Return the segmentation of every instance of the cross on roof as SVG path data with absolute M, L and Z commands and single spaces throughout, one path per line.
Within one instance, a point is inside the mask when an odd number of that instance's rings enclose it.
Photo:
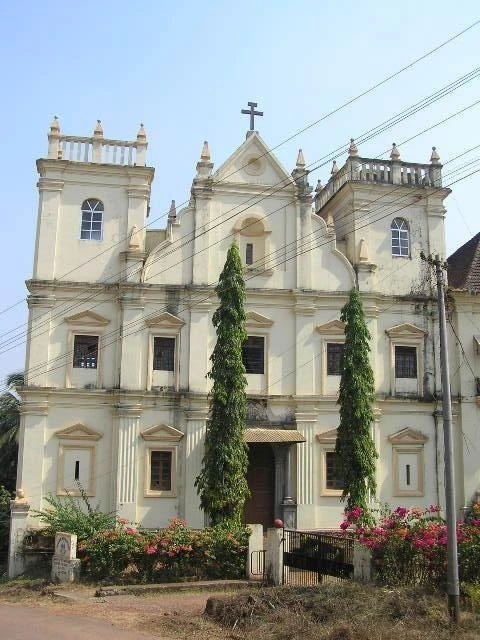
M 243 114 L 250 115 L 250 131 L 254 131 L 254 117 L 257 116 L 263 116 L 263 112 L 257 111 L 255 111 L 255 107 L 257 107 L 259 103 L 252 102 L 248 102 L 248 107 L 249 105 L 250 109 L 242 109 L 241 112 Z

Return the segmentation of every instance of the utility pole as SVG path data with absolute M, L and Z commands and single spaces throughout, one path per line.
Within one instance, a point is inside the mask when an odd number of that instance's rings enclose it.
M 452 414 L 446 321 L 444 281 L 444 271 L 446 264 L 441 262 L 438 253 L 433 260 L 431 256 L 426 257 L 422 251 L 421 258 L 435 268 L 437 284 L 441 362 L 442 396 L 444 440 L 445 480 L 445 505 L 447 528 L 447 583 L 448 609 L 451 620 L 456 623 L 459 621 L 460 614 L 459 601 L 459 581 L 456 524 L 456 515 L 453 448 Z

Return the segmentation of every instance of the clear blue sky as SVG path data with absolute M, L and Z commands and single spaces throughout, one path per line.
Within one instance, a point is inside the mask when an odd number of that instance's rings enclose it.
M 59 115 L 63 134 L 90 136 L 97 118 L 102 120 L 105 137 L 134 139 L 140 122 L 144 121 L 149 140 L 148 163 L 156 168 L 151 218 L 166 214 L 171 200 L 186 201 L 204 138 L 208 140 L 216 168 L 243 141 L 249 118 L 239 114 L 249 100 L 257 101 L 265 114 L 257 126 L 263 138 L 271 147 L 480 18 L 478 1 L 404 2 L 279 0 L 224 2 L 113 0 L 73 2 L 19 0 L 0 7 L 2 98 L 0 105 L 2 132 L 1 166 L 3 223 L 1 260 L 2 286 L 1 309 L 25 297 L 24 279 L 31 278 L 37 210 L 35 158 L 46 156 L 48 128 L 54 114 Z M 343 111 L 280 147 L 276 152 L 286 169 L 293 169 L 298 148 L 302 147 L 308 164 L 479 65 L 480 26 L 475 28 L 415 67 Z M 400 147 L 402 160 L 428 162 L 432 145 L 436 145 L 443 161 L 480 142 L 480 105 L 462 115 Z M 475 81 L 360 147 L 361 156 L 376 157 L 390 147 L 480 98 L 480 80 Z M 454 192 L 447 202 L 447 246 L 449 254 L 479 231 L 478 191 L 480 187 L 480 173 L 454 186 Z M 0 355 L 0 377 L 24 367 L 24 342 L 19 338 L 17 348 Z M 0 316 L 0 334 L 26 321 L 25 303 Z M 311 183 L 328 179 L 330 166 L 311 174 Z M 461 161 L 480 157 L 480 148 Z

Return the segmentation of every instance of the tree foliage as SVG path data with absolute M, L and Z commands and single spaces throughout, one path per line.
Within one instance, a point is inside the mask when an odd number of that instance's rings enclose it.
M 350 296 L 341 313 L 341 319 L 345 324 L 345 339 L 339 397 L 337 402 L 340 406 L 340 424 L 338 428 L 335 452 L 337 454 L 340 472 L 343 476 L 344 484 L 342 499 L 347 499 L 346 511 L 360 506 L 366 516 L 369 511 L 369 501 L 375 494 L 376 489 L 375 468 L 375 460 L 378 456 L 371 434 L 371 426 L 374 420 L 373 407 L 375 398 L 374 377 L 369 361 L 370 335 L 367 328 L 360 294 L 356 289 L 352 289 Z
M 9 375 L 6 380 L 6 386 L 10 389 L 0 395 L 0 484 L 4 485 L 8 490 L 14 491 L 16 482 L 16 474 L 18 450 L 18 435 L 20 423 L 20 412 L 19 414 L 20 401 L 18 397 L 12 392 L 16 386 L 23 386 L 24 382 L 24 374 L 16 372 Z
M 209 517 L 213 525 L 223 522 L 240 522 L 244 503 L 250 494 L 246 479 L 248 463 L 248 451 L 243 439 L 243 432 L 246 414 L 246 381 L 242 355 L 242 346 L 246 339 L 244 303 L 245 299 L 245 287 L 243 277 L 243 268 L 238 248 L 234 243 L 228 251 L 227 258 L 216 289 L 219 305 L 213 316 L 213 324 L 216 328 L 217 342 L 210 358 L 212 365 L 208 375 L 214 381 L 210 396 L 210 418 L 207 428 L 202 469 L 195 482 L 200 498 L 201 506 Z

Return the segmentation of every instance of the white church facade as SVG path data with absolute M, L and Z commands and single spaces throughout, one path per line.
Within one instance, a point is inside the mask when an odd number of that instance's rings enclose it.
M 334 449 L 338 414 L 337 398 L 344 332 L 339 313 L 354 285 L 361 292 L 371 337 L 371 358 L 377 394 L 372 432 L 379 456 L 377 468 L 378 498 L 393 505 L 444 505 L 443 451 L 437 314 L 434 288 L 419 252 L 445 254 L 444 227 L 446 188 L 441 187 L 441 164 L 435 148 L 428 164 L 402 162 L 395 144 L 389 160 L 363 158 L 352 140 L 344 166 L 334 164 L 329 182 L 312 190 L 301 150 L 292 173 L 283 168 L 256 131 L 250 130 L 244 142 L 216 171 L 205 142 L 193 181 L 190 202 L 178 212 L 173 202 L 165 229 L 149 229 L 149 197 L 155 170 L 146 164 L 147 138 L 142 125 L 134 142 L 106 139 L 99 121 L 92 137 L 64 136 L 55 118 L 50 131 L 47 157 L 37 161 L 39 204 L 33 278 L 27 282 L 29 315 L 25 386 L 21 389 L 22 407 L 17 498 L 12 505 L 11 575 L 21 570 L 14 556 L 23 530 L 38 525 L 31 512 L 45 506 L 45 496 L 77 495 L 79 481 L 93 504 L 147 528 L 164 527 L 173 516 L 185 519 L 193 528 L 205 526 L 194 482 L 200 470 L 208 415 L 209 357 L 216 341 L 211 319 L 217 304 L 214 288 L 232 240 L 238 243 L 245 265 L 248 340 L 244 348 L 249 403 L 245 438 L 250 451 L 249 483 L 252 493 L 244 519 L 269 525 L 275 516 L 300 529 L 336 529 L 342 519 L 341 482 L 336 473 Z M 477 467 L 469 461 L 469 480 L 464 479 L 460 408 L 456 404 L 457 490 L 462 507 L 480 486 Z

